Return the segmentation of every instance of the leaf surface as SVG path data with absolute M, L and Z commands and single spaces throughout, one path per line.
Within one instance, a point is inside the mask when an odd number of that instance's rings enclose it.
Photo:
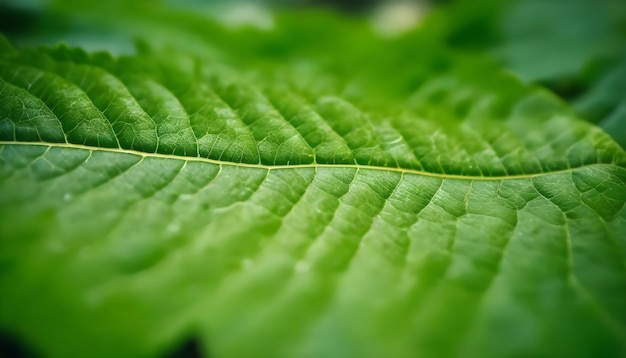
M 261 71 L 243 61 L 231 66 L 203 57 L 145 49 L 136 55 L 117 58 L 64 47 L 3 50 L 0 66 L 0 294 L 0 326 L 24 339 L 47 357 L 157 356 L 195 337 L 209 356 L 399 356 L 618 356 L 626 353 L 626 154 L 606 133 L 581 119 L 547 91 L 529 87 L 481 59 L 451 59 L 443 49 L 424 54 L 418 62 L 429 65 L 410 73 L 418 86 L 392 78 L 376 87 L 383 65 L 358 69 L 347 79 L 339 74 L 351 60 L 325 67 L 317 56 L 305 67 L 298 61 L 268 61 Z

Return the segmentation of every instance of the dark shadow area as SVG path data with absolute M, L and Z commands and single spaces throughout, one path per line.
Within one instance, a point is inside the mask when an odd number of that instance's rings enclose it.
M 198 339 L 193 337 L 180 342 L 182 343 L 176 347 L 166 354 L 161 357 L 165 358 L 206 358 L 210 357 L 208 353 L 204 352 Z
M 577 99 L 589 90 L 589 86 L 577 78 L 572 76 L 573 77 L 561 78 L 554 80 L 542 80 L 538 81 L 539 84 L 549 89 L 556 94 L 561 98 L 566 101 L 572 101 Z
M 307 6 L 319 6 L 330 7 L 338 9 L 347 12 L 357 12 L 368 11 L 374 6 L 381 2 L 376 0 L 309 0 L 307 1 L 302 1 L 302 5 Z
M 8 35 L 32 32 L 39 26 L 42 21 L 42 17 L 41 13 L 31 10 L 14 7 L 7 3 L 0 2 L 0 32 Z
M 20 340 L 15 336 L 11 334 L 4 332 L 0 332 L 0 358 L 34 358 L 38 356 Z

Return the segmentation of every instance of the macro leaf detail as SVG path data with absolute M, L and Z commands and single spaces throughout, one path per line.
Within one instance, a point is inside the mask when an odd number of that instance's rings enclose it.
M 385 107 L 372 99 L 378 89 L 362 84 L 354 93 L 326 79 L 337 75 L 319 68 L 301 78 L 291 76 L 301 66 L 287 61 L 263 71 L 211 61 L 194 54 L 176 56 L 158 49 L 139 49 L 137 55 L 114 56 L 63 46 L 9 49 L 0 54 L 0 265 L 0 327 L 20 337 L 46 357 L 157 356 L 186 340 L 196 338 L 207 356 L 253 356 L 396 357 L 433 356 L 618 356 L 626 353 L 626 152 L 602 130 L 576 117 L 572 109 L 548 91 L 528 85 L 485 60 L 456 61 L 418 85 L 406 96 L 385 98 L 394 104 Z

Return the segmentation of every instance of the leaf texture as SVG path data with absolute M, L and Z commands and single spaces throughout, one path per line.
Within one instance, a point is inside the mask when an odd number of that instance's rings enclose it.
M 423 81 L 406 96 L 392 95 L 393 107 L 367 102 L 377 91 L 367 80 L 350 82 L 362 91 L 353 95 L 349 85 L 337 85 L 323 67 L 302 72 L 294 63 L 283 63 L 258 72 L 243 65 L 230 67 L 203 58 L 152 51 L 118 58 L 62 47 L 3 51 L 0 62 L 0 304 L 0 326 L 32 344 L 42 355 L 54 357 L 156 356 L 195 336 L 207 355 L 219 357 L 257 356 L 392 357 L 439 356 L 616 356 L 626 355 L 626 154 L 607 134 L 582 120 L 549 92 L 530 87 L 482 60 L 456 61 Z

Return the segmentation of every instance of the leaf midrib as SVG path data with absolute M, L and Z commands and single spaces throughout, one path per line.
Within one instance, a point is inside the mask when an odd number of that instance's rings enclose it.
M 178 155 L 157 153 L 151 153 L 121 148 L 116 148 L 98 147 L 69 143 L 38 142 L 24 141 L 0 141 L 0 145 L 13 145 L 40 146 L 93 151 L 98 151 L 123 154 L 136 155 L 136 156 L 188 161 L 201 162 L 217 165 L 222 165 L 269 170 L 332 168 L 382 171 L 431 177 L 441 179 L 471 180 L 472 181 L 495 181 L 523 179 L 531 179 L 548 175 L 552 175 L 566 173 L 570 173 L 576 170 L 597 166 L 615 166 L 615 164 L 609 163 L 598 163 L 588 164 L 570 168 L 538 173 L 512 175 L 498 176 L 478 176 L 454 174 L 436 173 L 412 169 L 355 164 L 325 164 L 321 163 L 284 165 L 272 165 L 262 164 L 240 163 L 219 160 L 201 157 L 182 156 Z

